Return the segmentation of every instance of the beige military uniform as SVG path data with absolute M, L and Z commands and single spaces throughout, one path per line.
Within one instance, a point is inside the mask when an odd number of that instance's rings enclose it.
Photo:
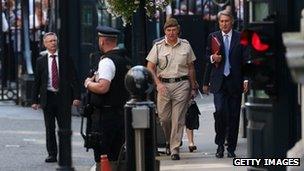
M 165 39 L 155 43 L 148 55 L 146 59 L 150 62 L 156 64 L 157 68 L 156 74 L 158 78 L 165 78 L 159 80 L 166 80 L 166 82 L 161 81 L 166 86 L 167 90 L 167 94 L 158 94 L 157 101 L 157 108 L 161 124 L 163 128 L 167 143 L 170 142 L 170 146 L 171 154 L 179 154 L 179 146 L 182 139 L 184 124 L 185 126 L 185 115 L 187 111 L 187 107 L 190 97 L 190 93 L 191 89 L 189 79 L 183 79 L 179 80 L 178 78 L 184 77 L 189 75 L 188 64 L 193 62 L 196 58 L 192 49 L 188 41 L 184 39 L 178 39 L 178 42 L 173 46 L 167 44 Z

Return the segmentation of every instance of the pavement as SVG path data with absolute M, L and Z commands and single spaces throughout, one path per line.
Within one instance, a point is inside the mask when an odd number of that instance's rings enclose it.
M 220 159 L 215 157 L 215 152 L 217 148 L 214 142 L 215 133 L 214 128 L 214 121 L 213 114 L 214 110 L 213 99 L 213 95 L 208 95 L 210 96 L 205 96 L 201 99 L 196 99 L 199 108 L 201 113 L 200 118 L 200 128 L 194 131 L 194 140 L 198 150 L 191 154 L 188 150 L 188 141 L 185 133 L 183 139 L 183 145 L 180 150 L 180 154 L 181 160 L 177 161 L 172 161 L 170 157 L 163 155 L 156 158 L 160 160 L 161 165 L 160 168 L 161 171 L 221 171 L 243 171 L 247 170 L 246 167 L 237 167 L 233 166 L 231 158 L 226 157 L 226 150 L 224 158 Z M 247 151 L 247 140 L 239 136 L 236 152 L 237 157 L 246 157 Z
M 17 106 L 10 102 L 0 102 L 0 167 L 0 171 L 54 171 L 58 167 L 58 163 L 45 163 L 44 160 L 47 156 L 45 140 L 45 133 L 43 115 L 42 110 L 35 111 L 28 107 Z M 73 167 L 78 171 L 88 171 L 94 163 L 92 151 L 86 152 L 86 150 L 83 146 L 83 140 L 79 133 L 80 127 L 80 117 L 72 117 L 72 127 L 73 131 L 72 142 L 72 153 Z
M 224 158 L 220 159 L 215 157 L 215 152 L 217 147 L 214 143 L 215 132 L 214 131 L 214 123 L 213 114 L 214 110 L 213 99 L 213 95 L 205 96 L 201 98 L 197 98 L 196 101 L 201 113 L 200 118 L 200 128 L 194 131 L 194 140 L 198 150 L 192 153 L 188 152 L 188 141 L 185 132 L 183 138 L 183 145 L 180 150 L 180 154 L 181 160 L 177 161 L 172 161 L 170 157 L 163 154 L 155 158 L 160 160 L 160 171 L 245 171 L 248 169 L 245 167 L 237 167 L 233 166 L 232 159 L 226 157 L 226 152 Z M 236 152 L 237 157 L 246 157 L 247 151 L 247 140 L 239 136 Z M 95 171 L 95 166 L 93 165 L 90 171 Z M 159 148 L 158 151 L 164 151 L 164 148 Z
M 45 136 L 42 110 L 35 111 L 28 107 L 17 106 L 10 102 L 0 102 L 0 171 L 54 171 L 58 167 L 58 163 L 45 163 L 44 160 L 47 155 L 45 147 Z M 156 158 L 160 161 L 160 170 L 163 171 L 222 171 L 243 171 L 247 170 L 246 167 L 234 167 L 232 163 L 232 159 L 226 157 L 226 153 L 224 159 L 217 159 L 215 156 L 215 152 L 217 147 L 214 143 L 214 123 L 213 114 L 214 108 L 212 100 L 213 96 L 205 96 L 201 99 L 197 99 L 197 103 L 201 112 L 200 121 L 200 129 L 194 131 L 194 136 L 195 144 L 199 149 L 193 153 L 188 152 L 188 142 L 185 134 L 183 138 L 183 145 L 181 148 L 181 160 L 177 161 L 172 161 L 169 156 L 168 156 L 162 154 Z M 94 170 L 94 163 L 92 149 L 88 153 L 83 146 L 83 140 L 79 133 L 80 127 L 80 117 L 72 116 L 72 123 L 73 134 L 72 141 L 72 154 L 73 168 L 78 171 L 85 171 Z M 246 149 L 247 143 L 246 139 L 239 137 L 236 153 L 237 157 L 246 157 Z M 160 147 L 159 151 L 165 150 Z

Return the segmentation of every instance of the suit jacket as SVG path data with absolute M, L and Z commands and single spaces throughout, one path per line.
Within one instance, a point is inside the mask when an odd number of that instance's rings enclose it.
M 37 58 L 36 63 L 35 78 L 33 90 L 33 103 L 40 104 L 43 108 L 46 106 L 47 102 L 47 97 L 48 75 L 48 55 L 45 50 L 44 52 L 41 52 L 39 58 Z M 64 76 L 65 81 L 62 83 L 59 82 L 59 90 L 58 94 L 62 94 L 61 92 L 63 88 L 60 87 L 61 85 L 67 86 L 67 90 L 69 91 L 64 93 L 68 100 L 69 104 L 72 104 L 72 100 L 76 99 L 80 100 L 80 90 L 78 81 L 76 77 L 75 69 L 73 61 L 70 60 L 70 61 L 69 65 L 64 65 L 68 67 L 64 68 L 63 66 L 61 61 L 60 63 L 60 57 L 58 58 L 59 68 L 59 80 L 63 76 L 62 73 L 66 73 L 66 76 Z
M 221 31 L 217 31 L 210 34 L 209 34 L 208 38 L 208 42 L 206 50 L 206 57 L 207 63 L 205 72 L 204 85 L 209 85 L 210 83 L 210 91 L 211 93 L 215 93 L 219 91 L 222 85 L 224 76 L 223 71 L 224 73 L 225 55 L 225 51 L 224 47 L 223 38 Z M 241 93 L 243 89 L 243 83 L 244 79 L 242 69 L 243 64 L 246 58 L 247 58 L 245 54 L 246 48 L 240 44 L 240 33 L 237 31 L 233 30 L 230 44 L 229 55 L 229 60 L 231 68 L 230 69 L 230 76 L 232 80 L 232 84 L 230 88 L 229 86 L 229 90 L 233 93 Z M 211 63 L 210 58 L 212 54 L 211 49 L 211 39 L 212 35 L 216 36 L 220 42 L 221 43 L 220 52 L 219 52 L 222 56 L 222 61 L 218 64 L 217 68 L 214 63 Z

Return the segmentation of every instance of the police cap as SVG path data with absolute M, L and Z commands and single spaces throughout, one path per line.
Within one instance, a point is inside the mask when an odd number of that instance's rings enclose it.
M 104 26 L 98 25 L 96 29 L 98 33 L 98 36 L 107 37 L 114 37 L 114 38 L 118 36 L 119 33 L 120 35 L 120 31 L 114 28 L 106 26 Z

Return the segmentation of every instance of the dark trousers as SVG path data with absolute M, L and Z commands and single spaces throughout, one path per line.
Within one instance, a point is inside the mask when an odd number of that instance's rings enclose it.
M 125 138 L 124 133 L 124 112 L 123 108 L 105 107 L 104 108 L 96 110 L 92 117 L 92 126 L 93 124 L 92 130 L 98 130 L 101 136 L 101 141 L 95 149 L 94 147 L 94 157 L 96 162 L 100 162 L 100 155 L 106 154 L 107 155 L 109 160 L 112 161 L 116 161 L 118 158 L 121 147 L 124 143 Z M 96 114 L 97 111 L 97 116 Z
M 239 121 L 240 116 L 241 98 L 241 93 L 240 91 L 236 92 L 233 92 L 232 82 L 232 78 L 228 77 L 225 77 L 221 88 L 219 92 L 215 93 L 214 94 L 214 103 L 216 110 L 214 114 L 215 124 L 215 133 L 216 131 L 215 143 L 220 146 L 224 146 L 225 138 L 227 137 L 228 146 L 227 150 L 231 152 L 234 152 L 236 148 L 238 135 Z
M 47 103 L 45 107 L 43 109 L 44 117 L 46 132 L 46 145 L 48 153 L 51 156 L 57 156 L 57 146 L 55 128 L 56 128 L 55 123 L 55 118 L 57 121 L 57 123 L 60 129 L 61 129 L 65 122 L 69 122 L 64 120 L 65 117 L 59 112 L 61 112 L 60 109 L 61 108 L 60 103 L 60 97 L 56 94 L 58 93 L 49 92 L 48 90 L 47 95 Z

